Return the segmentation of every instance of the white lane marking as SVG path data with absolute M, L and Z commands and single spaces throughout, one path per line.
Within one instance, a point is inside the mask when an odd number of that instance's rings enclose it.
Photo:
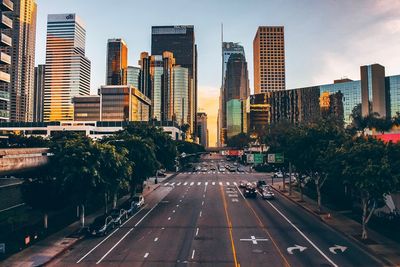
M 154 242 L 157 242 L 158 241 L 158 237 L 157 236 L 154 240 Z
M 215 185 L 215 182 L 212 182 L 212 185 Z
M 97 264 L 101 263 L 101 261 L 111 253 L 115 248 L 116 247 L 132 232 L 134 228 L 138 226 L 158 205 L 158 202 L 154 207 L 143 216 L 125 235 L 109 250 L 107 252 L 100 260 L 95 263 Z
M 203 198 L 205 198 L 205 194 L 203 194 Z
M 175 182 L 174 182 L 169 185 L 173 186 L 175 185 Z
M 238 202 L 240 201 L 236 198 L 232 198 L 232 202 Z
M 225 183 L 229 186 L 231 184 L 228 182 Z
M 335 267 L 338 267 L 338 265 L 336 264 L 314 244 L 299 228 L 294 224 L 280 211 L 272 204 L 269 202 L 265 202 L 267 203 L 281 215 L 295 230 L 299 232 L 301 236 L 309 242 L 324 258 Z
M 240 241 L 245 241 L 252 242 L 254 244 L 259 244 L 257 243 L 261 241 L 264 242 L 268 241 L 268 239 L 260 238 L 256 238 L 255 236 L 251 236 L 251 238 L 249 239 L 240 239 Z
M 171 217 L 168 217 L 169 222 L 171 219 Z
M 168 181 L 166 184 L 165 182 L 165 186 L 168 186 L 169 185 Z
M 173 214 L 174 213 L 177 211 L 173 210 Z
M 192 182 L 191 181 L 190 186 L 193 186 L 194 184 L 194 182 Z
M 181 182 L 180 182 L 176 185 L 179 186 L 181 185 Z
M 199 228 L 197 228 L 196 231 L 196 236 L 198 236 L 199 230 Z
M 184 185 L 187 185 L 188 183 L 189 182 L 185 182 Z
M 194 259 L 195 251 L 196 250 L 193 250 L 191 259 Z
M 81 258 L 76 262 L 78 264 L 90 254 L 98 247 L 114 234 L 116 232 L 122 228 L 120 227 L 115 230 L 109 235 L 100 242 L 87 253 Z M 140 212 L 145 208 L 147 207 L 147 203 L 143 208 L 138 211 L 131 217 L 120 226 L 123 226 L 133 218 Z
M 201 182 L 198 182 L 197 185 L 200 186 L 201 184 Z
M 222 182 L 219 182 L 219 185 L 222 186 Z
M 144 258 L 147 258 L 149 255 L 149 253 L 146 253 L 144 256 Z
M 236 187 L 237 183 L 236 182 L 233 183 Z
M 205 182 L 206 187 L 208 184 L 208 182 Z
M 204 205 L 204 201 L 202 201 L 202 207 Z
M 182 200 L 179 201 L 182 202 Z
M 202 211 L 200 211 L 199 217 L 202 217 Z
M 177 204 L 176 207 L 179 207 L 179 204 Z

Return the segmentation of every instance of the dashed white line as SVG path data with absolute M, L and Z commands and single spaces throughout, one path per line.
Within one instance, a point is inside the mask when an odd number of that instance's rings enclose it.
M 205 182 L 206 187 L 208 184 L 208 182 Z
M 179 186 L 181 185 L 181 182 L 180 182 L 176 185 Z
M 177 211 L 173 210 L 173 214 L 174 213 Z
M 177 204 L 176 207 L 179 207 L 179 204 Z
M 170 185 L 174 186 L 175 184 L 175 182 L 171 183 Z
M 202 201 L 202 207 L 204 205 L 204 201 Z
M 198 186 L 201 185 L 201 182 L 198 182 L 197 184 Z
M 198 236 L 199 230 L 199 228 L 197 228 L 196 231 L 196 236 Z
M 215 182 L 212 182 L 212 185 L 215 185 Z
M 157 236 L 154 240 L 154 242 L 157 242 L 158 241 L 158 237 Z
M 144 258 L 147 258 L 149 255 L 149 253 L 146 253 L 144 256 Z
M 228 182 L 225 183 L 229 186 L 231 184 Z
M 191 259 L 194 259 L 195 254 L 195 250 L 193 250 Z
M 199 217 L 202 217 L 202 211 L 200 211 Z
M 189 182 L 185 182 L 184 185 L 187 185 L 188 183 Z
M 168 217 L 169 222 L 171 219 L 171 217 Z
M 237 183 L 236 182 L 233 183 L 236 187 Z
M 194 184 L 194 182 L 192 182 L 191 181 L 190 186 L 193 186 Z

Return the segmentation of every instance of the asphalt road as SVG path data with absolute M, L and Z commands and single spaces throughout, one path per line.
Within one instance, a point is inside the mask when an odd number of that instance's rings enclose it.
M 243 179 L 254 181 L 261 179 L 271 180 L 266 175 L 257 173 L 226 174 L 212 173 L 201 174 L 182 173 L 155 191 L 146 198 L 146 206 L 122 226 L 104 238 L 91 238 L 85 239 L 51 263 L 51 266 L 218 266 L 379 266 L 382 265 L 352 242 L 285 198 L 278 195 L 275 200 L 267 201 L 260 199 L 245 199 L 238 187 L 239 181 Z

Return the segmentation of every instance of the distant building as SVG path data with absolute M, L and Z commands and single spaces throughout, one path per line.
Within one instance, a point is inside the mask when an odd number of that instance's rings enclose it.
M 141 70 L 139 67 L 129 66 L 128 65 L 127 72 L 127 85 L 133 86 L 141 91 L 140 84 L 140 80 Z
M 13 26 L 13 22 L 10 18 L 14 9 L 14 5 L 12 1 L 0 1 L 1 18 L 0 25 L 2 29 L 1 34 L 0 51 L 0 98 L 0 121 L 10 121 L 10 84 L 11 80 L 10 76 L 11 72 L 11 63 L 12 41 L 11 35 Z
M 207 114 L 203 112 L 198 112 L 197 115 L 197 130 L 199 141 L 200 144 L 206 148 L 209 147 L 208 127 L 207 124 Z
M 33 121 L 36 122 L 42 122 L 43 120 L 43 113 L 44 97 L 45 75 L 45 65 L 39 65 L 35 67 L 34 86 L 34 102 L 33 117 Z
M 151 55 L 161 55 L 166 51 L 172 52 L 176 61 L 176 64 L 188 69 L 189 78 L 189 94 L 188 98 L 189 112 L 188 110 L 190 124 L 192 133 L 194 133 L 196 124 L 197 100 L 197 47 L 195 43 L 195 39 L 194 26 L 190 25 L 175 25 L 171 26 L 152 26 Z
M 174 110 L 174 118 L 176 122 L 180 125 L 189 124 L 189 88 L 188 69 L 178 65 L 173 67 L 173 86 L 174 104 L 173 102 Z
M 145 122 L 149 121 L 150 117 L 150 112 L 151 100 L 149 99 L 135 87 L 124 85 L 119 86 L 102 86 L 100 89 L 100 98 L 101 108 L 100 121 L 141 121 Z
M 385 68 L 378 64 L 372 64 L 374 65 L 362 66 L 360 67 L 361 77 L 361 86 L 362 108 L 362 116 L 367 116 L 372 113 L 378 113 L 382 117 L 387 117 L 388 113 L 387 98 L 388 92 L 385 87 Z
M 109 39 L 107 45 L 107 70 L 106 85 L 127 85 L 128 67 L 128 49 L 126 44 L 124 40 L 120 39 Z
M 151 58 L 147 52 L 142 52 L 140 56 L 139 64 L 140 66 L 140 73 L 139 88 L 141 92 L 149 98 L 152 98 L 152 73 L 150 72 Z
M 72 98 L 76 96 L 90 95 L 90 62 L 85 56 L 85 39 L 86 33 L 84 24 L 79 17 L 74 14 L 53 14 L 48 16 L 47 31 L 46 60 L 45 77 L 44 110 L 44 121 L 72 121 L 74 117 Z
M 78 96 L 73 98 L 74 108 L 74 121 L 100 121 L 100 114 L 101 110 L 100 105 L 100 96 L 96 95 L 91 95 L 89 96 Z
M 254 90 L 255 94 L 286 89 L 285 80 L 286 82 L 285 69 L 285 54 L 284 31 L 284 26 L 260 26 L 257 31 L 256 35 L 253 42 L 254 70 Z

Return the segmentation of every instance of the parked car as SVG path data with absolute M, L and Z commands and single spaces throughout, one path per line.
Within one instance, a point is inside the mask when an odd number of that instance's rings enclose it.
M 144 197 L 140 194 L 138 194 L 136 195 L 132 198 L 132 202 L 134 206 L 135 206 L 137 210 L 138 209 L 143 206 L 145 202 L 144 201 Z
M 128 218 L 128 214 L 126 210 L 122 208 L 123 209 L 113 209 L 110 211 L 110 215 L 113 219 L 114 224 L 117 225 L 121 225 L 123 221 L 124 221 Z
M 239 187 L 242 188 L 246 188 L 246 187 L 248 183 L 249 182 L 245 180 L 241 180 L 239 183 Z
M 92 224 L 91 223 L 88 229 L 89 234 L 93 236 L 105 236 L 111 231 L 115 228 L 115 226 L 114 221 L 112 217 L 107 215 L 102 215 L 98 217 L 97 217 Z
M 264 190 L 260 193 L 262 194 L 262 198 L 264 199 L 271 200 L 275 198 L 275 197 L 274 193 L 270 190 Z
M 256 189 L 252 186 L 248 186 L 243 190 L 243 194 L 245 198 L 256 198 L 257 196 L 257 194 Z
M 275 178 L 283 178 L 283 173 L 280 171 L 276 172 L 273 174 L 274 179 Z

